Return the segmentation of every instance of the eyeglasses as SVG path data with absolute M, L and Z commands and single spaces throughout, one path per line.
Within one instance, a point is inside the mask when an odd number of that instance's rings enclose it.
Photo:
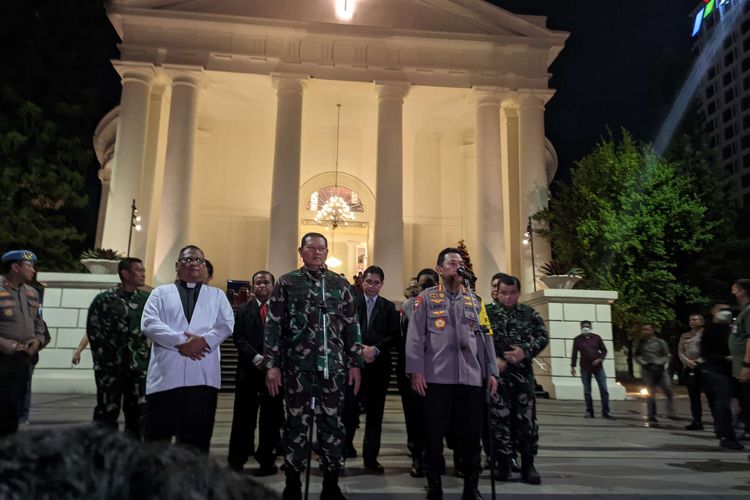
M 178 263 L 185 265 L 189 265 L 194 263 L 200 265 L 205 264 L 205 259 L 196 257 L 185 257 L 178 259 Z

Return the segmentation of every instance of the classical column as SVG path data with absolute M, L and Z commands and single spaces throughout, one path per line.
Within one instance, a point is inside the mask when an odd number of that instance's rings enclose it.
M 476 207 L 476 233 L 471 251 L 476 273 L 478 277 L 477 290 L 482 297 L 489 297 L 491 276 L 498 272 L 507 272 L 505 260 L 505 240 L 503 232 L 503 187 L 501 165 L 500 122 L 500 98 L 496 90 L 474 87 L 475 106 L 476 156 L 477 188 L 472 200 Z
M 372 263 L 382 268 L 386 275 L 381 294 L 392 300 L 401 298 L 403 294 L 403 246 L 404 242 L 403 229 L 403 103 L 411 85 L 405 82 L 376 82 L 378 101 L 377 147 L 376 160 L 376 190 L 373 256 Z
M 524 232 L 528 223 L 528 218 L 543 208 L 547 206 L 549 197 L 545 161 L 544 100 L 538 95 L 531 93 L 522 93 L 520 97 L 518 118 L 520 153 L 520 188 L 521 204 L 519 214 L 519 224 Z M 522 247 L 522 276 L 519 277 L 525 290 L 530 292 L 534 289 L 531 252 L 529 247 Z M 549 246 L 546 241 L 541 238 L 534 238 L 534 258 L 537 269 L 536 276 L 538 281 L 538 267 L 550 258 Z M 540 288 L 539 281 L 536 288 Z
M 154 263 L 156 284 L 174 281 L 175 271 L 174 265 L 179 249 L 186 245 L 194 242 L 189 241 L 189 229 L 192 204 L 191 194 L 194 171 L 194 146 L 197 122 L 198 98 L 202 83 L 202 70 L 168 69 L 172 77 L 170 106 L 163 185 L 159 215 Z
M 297 75 L 272 75 L 272 82 L 277 93 L 277 109 L 270 217 L 269 244 L 267 256 L 267 269 L 278 276 L 295 268 L 297 263 L 298 231 L 302 120 L 302 108 L 306 77 Z
M 97 228 L 95 239 L 95 247 L 102 248 L 102 241 L 109 197 L 109 191 L 112 173 L 111 160 L 110 160 L 98 171 L 98 178 L 100 179 L 102 186 L 98 213 Z
M 503 195 L 503 213 L 505 244 L 505 259 L 507 272 L 520 278 L 522 257 L 521 253 L 522 227 L 520 223 L 520 203 L 519 189 L 520 185 L 518 111 L 513 102 L 508 100 L 503 100 L 501 108 L 500 133 L 501 137 L 501 155 Z
M 121 63 L 114 65 L 122 77 L 122 89 L 112 172 L 104 226 L 101 241 L 103 247 L 118 250 L 124 254 L 127 250 L 132 198 L 138 198 L 142 174 L 149 109 L 149 99 L 154 72 L 152 66 L 137 66 Z

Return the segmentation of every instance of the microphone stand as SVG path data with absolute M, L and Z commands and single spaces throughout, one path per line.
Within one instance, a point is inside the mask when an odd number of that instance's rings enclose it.
M 304 499 L 308 500 L 309 494 L 310 475 L 312 464 L 312 446 L 316 413 L 317 395 L 318 386 L 317 381 L 317 359 L 319 348 L 317 334 L 315 337 L 315 365 L 313 373 L 312 390 L 310 405 L 310 420 L 308 428 L 307 451 L 307 467 L 305 477 Z M 319 306 L 319 322 L 322 326 L 323 340 L 323 352 L 324 360 L 323 377 L 326 381 L 329 377 L 328 364 L 328 348 L 327 344 L 328 316 L 326 297 L 325 269 L 320 268 L 322 300 Z
M 475 334 L 482 337 L 484 354 L 483 359 L 483 371 L 486 379 L 482 381 L 485 389 L 485 418 L 487 422 L 488 436 L 488 446 L 490 470 L 491 496 L 492 500 L 496 500 L 496 491 L 494 475 L 494 462 L 493 441 L 490 429 L 491 422 L 490 417 L 491 396 L 489 385 L 486 377 L 493 376 L 499 379 L 499 374 L 495 360 L 490 358 L 488 342 L 493 342 L 481 326 L 479 312 L 477 309 L 478 298 L 472 288 L 472 274 L 460 273 L 472 302 L 472 308 L 476 318 L 475 327 Z

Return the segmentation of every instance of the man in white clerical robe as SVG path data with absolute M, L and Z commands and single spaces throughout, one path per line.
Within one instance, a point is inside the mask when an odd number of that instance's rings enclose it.
M 146 441 L 169 442 L 175 436 L 178 443 L 193 447 L 208 455 L 214 422 L 218 391 L 221 385 L 220 356 L 220 344 L 231 334 L 234 324 L 234 314 L 224 291 L 202 283 L 205 272 L 205 256 L 197 246 L 189 245 L 181 250 L 176 263 L 177 279 L 174 283 L 160 286 L 153 290 L 145 306 L 142 318 L 142 332 L 153 341 L 147 376 L 146 396 L 147 404 L 144 437 Z

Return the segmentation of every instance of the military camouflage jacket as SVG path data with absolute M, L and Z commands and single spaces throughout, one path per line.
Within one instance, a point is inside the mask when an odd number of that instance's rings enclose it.
M 356 305 L 349 283 L 337 274 L 327 271 L 314 273 L 304 267 L 279 277 L 270 296 L 264 338 L 264 354 L 266 367 L 293 367 L 305 371 L 322 370 L 326 364 L 323 336 L 323 312 L 327 313 L 327 365 L 330 373 L 343 372 L 345 368 L 362 366 L 362 350 L 361 337 L 356 316 Z M 322 281 L 325 281 L 325 299 L 322 293 Z
M 522 304 L 518 304 L 511 308 L 507 308 L 496 302 L 485 306 L 494 333 L 493 338 L 496 352 L 498 357 L 505 351 L 512 349 L 512 346 L 519 346 L 526 353 L 521 365 L 531 371 L 531 359 L 539 354 L 548 345 L 549 337 L 542 317 L 532 307 Z
M 132 369 L 145 371 L 148 367 L 148 354 L 147 338 L 141 334 L 141 319 L 144 307 L 149 295 L 146 291 L 138 290 L 131 294 L 125 293 L 119 285 L 96 296 L 91 305 L 88 312 L 86 332 L 90 342 L 95 369 L 104 369 L 127 366 Z

